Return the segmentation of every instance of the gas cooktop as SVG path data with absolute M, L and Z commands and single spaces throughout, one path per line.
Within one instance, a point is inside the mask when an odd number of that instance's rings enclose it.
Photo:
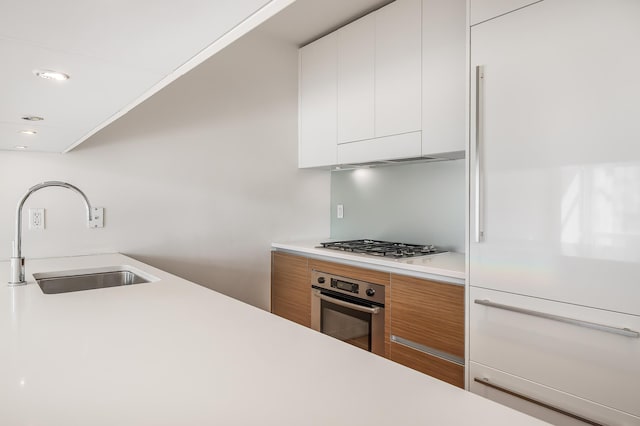
M 422 245 L 382 241 L 365 239 L 360 240 L 354 240 L 331 242 L 326 242 L 320 243 L 322 248 L 379 256 L 398 258 L 404 258 L 443 253 L 447 251 L 439 249 L 432 245 Z

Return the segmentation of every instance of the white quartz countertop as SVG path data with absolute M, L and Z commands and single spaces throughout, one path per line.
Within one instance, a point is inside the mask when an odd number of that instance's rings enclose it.
M 271 245 L 277 250 L 284 250 L 327 260 L 341 262 L 389 272 L 404 273 L 413 273 L 430 278 L 441 279 L 454 282 L 464 283 L 465 275 L 465 255 L 461 253 L 448 252 L 439 254 L 400 259 L 367 255 L 323 248 L 318 246 L 327 239 L 314 241 L 276 242 Z
M 119 254 L 112 254 L 26 261 L 28 285 L 13 288 L 0 283 L 0 424 L 9 426 L 194 425 L 457 425 L 475 424 L 508 425 L 536 425 L 542 422 L 384 359 Z M 32 273 L 111 266 L 129 265 L 158 278 L 156 282 L 95 290 L 45 295 L 33 280 Z M 0 277 L 8 281 L 9 262 L 0 262 Z

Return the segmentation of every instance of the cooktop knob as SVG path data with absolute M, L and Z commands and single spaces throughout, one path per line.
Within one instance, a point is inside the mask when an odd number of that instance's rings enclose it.
M 325 283 L 325 278 L 323 277 L 318 277 L 317 280 L 317 282 L 321 284 Z
M 367 288 L 365 292 L 367 296 L 372 297 L 376 294 L 375 289 L 371 288 Z

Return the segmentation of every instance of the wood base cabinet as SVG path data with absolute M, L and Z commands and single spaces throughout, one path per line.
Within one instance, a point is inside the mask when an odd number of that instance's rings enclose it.
M 327 261 L 275 251 L 272 255 L 271 313 L 311 328 L 311 275 L 314 270 L 356 280 L 385 286 L 385 301 L 384 356 L 403 365 L 464 389 L 465 368 L 464 363 L 464 316 L 464 286 L 438 282 Z
M 460 387 L 464 388 L 464 287 L 457 285 L 443 283 L 399 275 L 392 274 L 390 289 L 390 359 L 414 369 Z
M 290 320 L 307 327 L 311 326 L 310 282 L 308 266 L 308 258 L 279 252 L 272 252 L 271 287 L 271 313 Z

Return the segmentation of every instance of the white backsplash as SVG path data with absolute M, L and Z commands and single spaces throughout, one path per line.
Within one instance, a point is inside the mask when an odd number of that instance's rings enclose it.
M 420 244 L 433 244 L 451 251 L 464 252 L 465 224 L 465 160 L 457 160 L 428 163 L 418 163 L 383 167 L 331 172 L 331 239 L 343 239 L 370 238 Z M 344 217 L 340 219 L 335 218 L 338 203 L 344 205 Z

